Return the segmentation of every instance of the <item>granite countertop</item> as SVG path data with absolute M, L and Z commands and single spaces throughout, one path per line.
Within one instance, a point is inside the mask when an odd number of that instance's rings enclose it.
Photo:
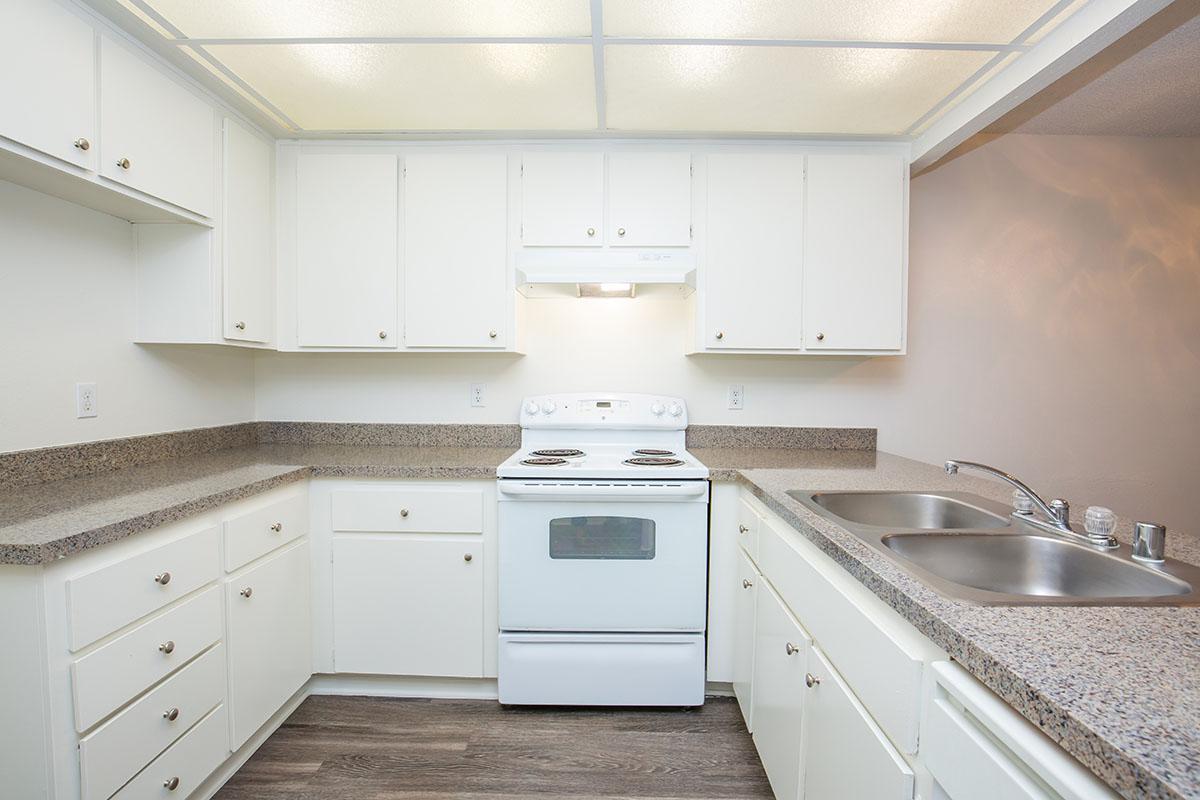
M 790 448 L 699 447 L 690 451 L 710 467 L 713 480 L 740 481 L 771 508 L 1063 747 L 1128 798 L 1200 798 L 1200 608 L 979 606 L 942 597 L 842 528 L 785 495 L 787 490 L 959 490 L 1007 502 L 1011 492 L 1003 483 L 971 475 L 947 476 L 940 468 L 875 451 L 813 450 Z M 0 491 L 0 563 L 34 565 L 48 562 L 310 476 L 411 479 L 489 479 L 513 447 L 438 447 L 313 444 L 258 444 Z M 1200 538 L 1172 530 L 1168 555 L 1200 564 Z M 1121 518 L 1117 532 L 1126 542 L 1132 521 Z

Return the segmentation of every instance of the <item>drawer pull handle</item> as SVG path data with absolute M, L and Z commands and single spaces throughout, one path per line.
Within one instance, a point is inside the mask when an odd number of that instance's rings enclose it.
M 131 169 L 131 161 L 127 158 L 123 158 L 117 161 L 117 166 L 125 170 Z
M 163 718 L 171 722 L 173 722 L 178 718 L 180 711 L 178 707 L 173 707 L 163 713 Z
M 464 561 L 470 563 L 473 559 L 473 555 L 470 553 L 466 553 L 464 556 Z
M 497 331 L 496 330 L 493 330 L 489 331 L 489 338 L 492 339 L 496 339 L 498 335 Z
M 742 584 L 743 589 L 748 589 L 752 587 L 753 583 L 748 579 L 743 579 Z
M 406 508 L 404 508 L 400 510 L 400 516 L 403 518 L 407 518 L 409 515 L 409 510 Z
M 246 328 L 246 323 L 243 321 L 239 321 L 235 323 L 235 328 L 240 331 L 244 331 Z
M 243 589 L 238 593 L 243 597 L 249 599 L 252 595 L 253 591 L 252 587 L 247 587 Z
M 169 791 L 174 791 L 179 787 L 180 779 L 176 776 L 174 776 L 164 781 L 163 786 Z
M 739 524 L 739 532 L 744 534 L 749 532 L 749 527 L 743 524 Z
M 725 335 L 723 331 L 717 331 L 715 335 L 715 338 L 719 340 L 723 339 Z
M 157 584 L 165 586 L 170 582 L 172 576 L 169 571 L 165 571 L 155 576 L 154 580 Z
M 74 146 L 78 149 L 82 151 L 86 151 L 90 149 L 90 143 L 88 139 L 82 137 L 74 140 Z
M 383 330 L 379 331 L 378 336 L 380 340 L 386 340 L 387 336 L 387 332 Z
M 276 533 L 281 532 L 283 527 L 281 522 L 275 522 L 270 526 L 270 530 Z
M 172 654 L 175 648 L 175 644 L 173 640 L 169 640 L 159 645 L 159 651 L 167 655 Z
M 595 228 L 587 227 L 586 233 L 588 237 L 593 237 L 595 234 Z
M 821 683 L 820 678 L 815 676 L 810 673 L 806 673 L 805 679 L 805 683 L 808 688 L 812 688 Z
M 786 655 L 791 656 L 799 652 L 799 647 L 789 641 L 785 646 Z
M 619 237 L 624 237 L 626 233 L 626 232 L 625 228 L 618 228 L 617 232 Z

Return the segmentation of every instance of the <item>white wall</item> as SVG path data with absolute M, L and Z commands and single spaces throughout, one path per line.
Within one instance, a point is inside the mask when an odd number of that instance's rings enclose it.
M 683 356 L 684 303 L 666 299 L 530 301 L 526 324 L 527 356 L 261 354 L 256 361 L 256 412 L 258 419 L 358 421 L 515 421 L 520 398 L 527 393 L 604 389 L 683 394 L 695 423 L 877 426 L 882 449 L 937 463 L 950 456 L 991 461 L 1079 504 L 1107 502 L 1123 513 L 1196 528 L 1200 501 L 1190 484 L 1200 462 L 1200 140 L 1009 136 L 987 144 L 914 180 L 912 187 L 909 356 L 898 359 Z M 736 412 L 725 409 L 729 383 L 745 384 L 746 409 Z M 488 407 L 469 408 L 468 384 L 487 383 Z
M 216 347 L 149 347 L 132 344 L 135 300 L 133 241 L 129 223 L 0 180 L 0 330 L 4 347 L 0 350 L 0 451 L 14 450 L 245 421 L 253 417 L 253 360 L 248 352 Z M 75 382 L 94 382 L 98 384 L 99 416 L 90 420 L 75 418 Z

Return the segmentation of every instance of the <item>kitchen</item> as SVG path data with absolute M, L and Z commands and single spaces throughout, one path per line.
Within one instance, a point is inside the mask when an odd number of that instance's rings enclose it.
M 1124 798 L 1199 797 L 1200 546 L 1194 530 L 1200 324 L 1200 82 L 1193 76 L 1200 5 L 1194 2 L 931 2 L 904 16 L 883 4 L 678 3 L 595 0 L 431 4 L 8 0 L 0 43 L 0 311 L 9 335 L 0 405 L 1 772 L 8 797 L 429 797 Z

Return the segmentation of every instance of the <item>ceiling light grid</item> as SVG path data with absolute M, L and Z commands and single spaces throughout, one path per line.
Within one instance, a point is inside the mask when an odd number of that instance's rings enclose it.
M 117 0 L 168 41 L 184 49 L 232 90 L 296 135 L 379 134 L 656 134 L 913 137 L 1027 51 L 1041 36 L 1088 0 L 888 0 L 653 0 L 235 0 Z

